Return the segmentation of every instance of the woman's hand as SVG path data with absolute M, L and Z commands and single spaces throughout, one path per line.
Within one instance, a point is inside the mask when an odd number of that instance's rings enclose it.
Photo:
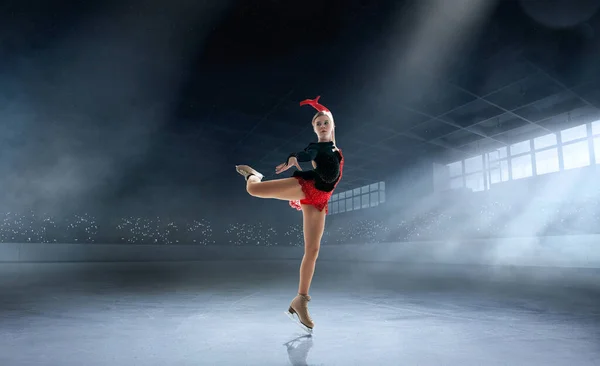
M 281 164 L 276 167 L 276 174 L 279 174 L 289 169 L 293 166 L 295 166 L 298 170 L 302 170 L 296 158 L 297 157 L 290 157 L 287 162 Z

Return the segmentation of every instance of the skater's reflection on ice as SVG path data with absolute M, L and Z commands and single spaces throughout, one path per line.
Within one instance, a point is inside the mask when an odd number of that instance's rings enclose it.
M 290 361 L 293 366 L 308 366 L 307 360 L 308 354 L 313 345 L 312 335 L 304 335 L 293 339 L 284 344 L 287 348 L 288 356 Z

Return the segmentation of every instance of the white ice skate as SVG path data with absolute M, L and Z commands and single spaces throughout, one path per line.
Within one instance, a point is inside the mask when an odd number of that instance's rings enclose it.
M 247 165 L 236 165 L 236 171 L 241 175 L 242 175 L 247 181 L 249 176 L 253 175 L 257 177 L 261 180 L 265 177 L 260 173 Z

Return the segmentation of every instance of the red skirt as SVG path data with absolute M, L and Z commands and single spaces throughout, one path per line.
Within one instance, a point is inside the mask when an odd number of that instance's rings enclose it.
M 326 213 L 328 213 L 328 203 L 334 191 L 326 192 L 316 189 L 314 184 L 314 180 L 307 180 L 300 177 L 295 177 L 298 181 L 301 186 L 303 193 L 304 191 L 305 199 L 299 200 L 289 201 L 290 206 L 298 210 L 301 210 L 301 204 L 310 205 L 316 207 L 319 211 L 326 210 Z

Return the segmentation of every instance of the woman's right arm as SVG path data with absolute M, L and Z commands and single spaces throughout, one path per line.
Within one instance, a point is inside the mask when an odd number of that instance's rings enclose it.
M 286 161 L 289 162 L 290 157 L 295 157 L 298 162 L 305 162 L 312 161 L 316 158 L 317 154 L 317 149 L 311 146 L 308 147 L 302 151 L 294 153 L 291 153 L 288 157 Z
M 291 168 L 291 166 L 296 166 L 297 170 L 302 170 L 298 163 L 301 162 L 313 161 L 313 167 L 315 166 L 314 161 L 316 157 L 317 153 L 317 149 L 310 145 L 302 151 L 290 154 L 286 160 L 286 162 L 281 164 L 276 167 L 276 174 L 279 174 Z

